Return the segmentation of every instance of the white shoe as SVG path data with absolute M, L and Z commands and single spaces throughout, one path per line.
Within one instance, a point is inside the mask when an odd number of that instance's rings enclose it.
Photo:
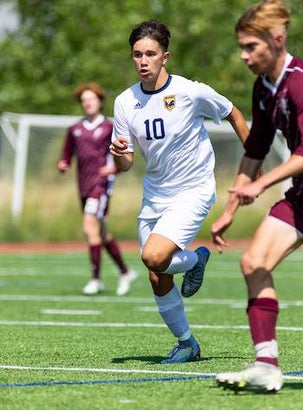
M 94 295 L 105 289 L 105 287 L 102 281 L 98 279 L 91 279 L 83 289 L 83 293 L 86 295 Z
M 121 274 L 119 279 L 118 282 L 118 288 L 117 286 L 116 294 L 119 296 L 125 295 L 130 290 L 130 286 L 131 282 L 135 280 L 138 276 L 137 272 L 136 272 L 132 270 L 128 270 L 128 272 L 124 274 Z
M 257 361 L 248 367 L 243 371 L 238 372 L 226 373 L 217 374 L 216 379 L 218 385 L 227 388 L 237 391 L 243 390 L 260 388 L 268 392 L 275 392 L 279 391 L 282 387 L 283 383 L 283 377 L 280 368 L 270 364 Z

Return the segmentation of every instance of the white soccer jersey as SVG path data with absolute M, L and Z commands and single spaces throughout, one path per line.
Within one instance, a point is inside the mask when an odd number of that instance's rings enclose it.
M 137 143 L 146 161 L 146 173 L 143 184 L 144 190 L 144 197 L 153 201 L 163 202 L 184 190 L 198 187 L 206 181 L 213 178 L 214 162 L 214 152 L 204 125 L 204 118 L 212 119 L 216 124 L 231 113 L 232 103 L 227 99 L 205 84 L 189 80 L 181 76 L 171 75 L 166 83 L 162 88 L 155 91 L 143 91 L 141 83 L 137 83 L 120 94 L 115 100 L 113 142 L 119 135 L 129 139 L 128 150 L 133 152 Z

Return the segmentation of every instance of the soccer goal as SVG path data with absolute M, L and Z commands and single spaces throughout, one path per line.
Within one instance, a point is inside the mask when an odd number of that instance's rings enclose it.
M 10 206 L 13 219 L 17 224 L 23 211 L 26 184 L 29 178 L 37 180 L 46 185 L 45 175 L 55 175 L 55 165 L 59 157 L 64 136 L 67 128 L 80 117 L 74 116 L 3 113 L 0 118 L 0 180 L 6 180 L 11 188 L 10 197 Z M 216 173 L 226 174 L 226 169 L 233 176 L 239 164 L 240 159 L 243 153 L 243 147 L 239 142 L 229 122 L 224 121 L 219 126 L 210 121 L 205 122 L 215 151 L 216 159 Z M 273 150 L 267 161 L 284 161 L 289 155 L 284 139 L 279 137 L 274 140 Z
M 39 178 L 39 168 L 35 163 L 39 162 L 43 164 L 52 139 L 57 139 L 58 135 L 64 135 L 66 128 L 75 122 L 79 117 L 75 116 L 53 115 L 23 114 L 13 113 L 3 113 L 0 118 L 1 133 L 0 139 L 1 178 L 5 178 L 12 181 L 11 210 L 14 221 L 18 222 L 23 209 L 25 184 L 26 184 L 26 175 L 29 164 L 34 168 L 33 172 L 38 171 L 36 176 Z M 59 150 L 56 155 L 59 156 Z

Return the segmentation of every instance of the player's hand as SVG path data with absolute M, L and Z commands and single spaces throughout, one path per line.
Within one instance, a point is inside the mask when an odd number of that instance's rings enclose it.
M 229 193 L 234 194 L 236 195 L 239 200 L 239 204 L 242 206 L 244 205 L 248 205 L 254 202 L 254 201 L 264 190 L 263 186 L 259 183 L 259 179 L 254 182 L 238 187 L 233 187 L 228 190 Z
M 110 175 L 116 174 L 117 172 L 117 167 L 115 166 L 109 166 L 107 165 L 100 168 L 99 169 L 99 174 L 104 177 L 106 177 Z
M 226 212 L 224 212 L 219 218 L 219 219 L 212 224 L 211 229 L 212 241 L 216 248 L 219 253 L 223 253 L 223 248 L 229 246 L 228 242 L 223 238 L 223 234 L 228 228 L 232 223 L 233 219 L 231 214 Z
M 57 165 L 57 168 L 60 172 L 64 173 L 65 172 L 69 169 L 69 167 L 68 163 L 64 160 L 60 160 Z
M 123 137 L 118 137 L 110 146 L 110 153 L 114 156 L 122 156 L 128 153 L 128 144 L 129 142 L 127 138 Z

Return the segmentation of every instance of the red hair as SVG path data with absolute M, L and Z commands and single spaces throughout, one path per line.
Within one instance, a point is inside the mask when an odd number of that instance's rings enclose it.
M 87 90 L 91 91 L 97 95 L 100 100 L 100 101 L 104 101 L 106 97 L 106 93 L 105 92 L 101 87 L 100 85 L 94 82 L 87 82 L 89 83 L 84 83 L 78 86 L 74 91 L 74 95 L 76 99 L 80 102 L 81 102 L 81 96 L 83 92 Z

